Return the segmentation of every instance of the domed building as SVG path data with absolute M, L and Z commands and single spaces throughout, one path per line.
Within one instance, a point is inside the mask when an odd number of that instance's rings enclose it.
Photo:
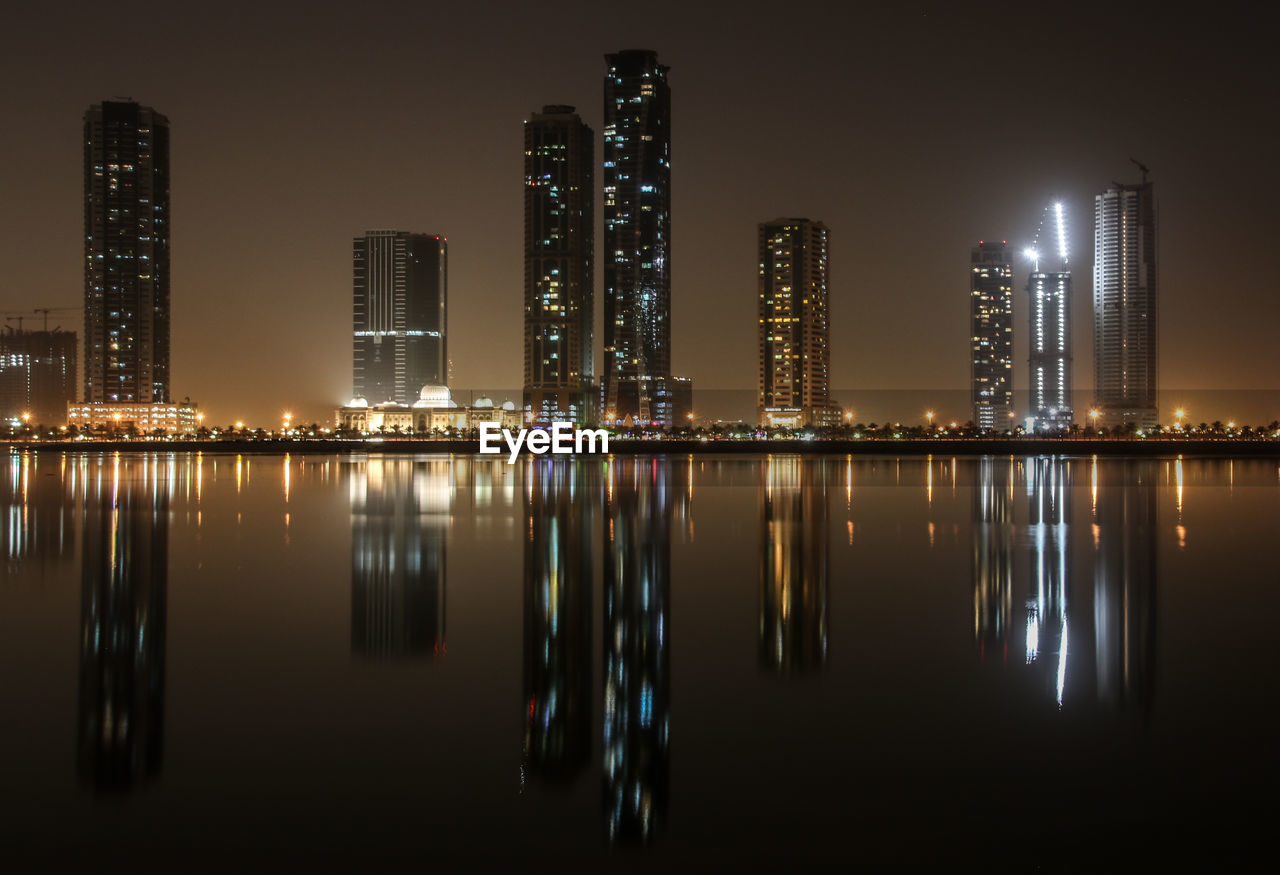
M 364 398 L 355 398 L 335 411 L 335 423 L 339 429 L 366 434 L 387 434 L 429 436 L 442 434 L 451 429 L 464 431 L 479 428 L 481 423 L 496 423 L 503 428 L 520 428 L 522 416 L 513 401 L 504 401 L 499 408 L 490 397 L 481 396 L 468 405 L 460 406 L 452 397 L 450 389 L 443 385 L 428 384 L 420 390 L 418 399 L 411 406 L 390 402 L 370 406 Z

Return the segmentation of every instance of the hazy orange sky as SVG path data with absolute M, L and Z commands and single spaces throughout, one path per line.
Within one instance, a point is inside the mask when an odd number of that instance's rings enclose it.
M 1161 209 L 1161 390 L 1280 389 L 1273 336 L 1280 317 L 1277 283 L 1263 256 L 1274 247 L 1280 178 L 1274 159 L 1276 66 L 1268 22 L 1230 14 L 1180 19 L 1157 7 L 914 4 L 900 11 L 858 12 L 852 4 L 696 3 L 315 3 L 301 4 L 65 4 L 9 8 L 0 24 L 0 70 L 9 86 L 0 161 L 0 253 L 7 268 L 0 305 L 8 313 L 83 302 L 81 113 L 93 102 L 125 95 L 168 114 L 172 124 L 173 387 L 199 402 L 213 421 L 277 422 L 281 410 L 324 422 L 351 391 L 351 238 L 369 228 L 397 228 L 448 236 L 453 387 L 516 397 L 522 374 L 522 120 L 543 104 L 573 103 L 599 136 L 605 51 L 654 48 L 671 68 L 673 111 L 673 362 L 700 390 L 752 388 L 756 373 L 755 223 L 783 215 L 819 218 L 831 227 L 833 383 L 837 395 L 907 387 L 958 400 L 968 380 L 967 251 L 981 237 L 1028 244 L 1045 202 L 1058 197 L 1067 204 L 1075 268 L 1076 388 L 1091 386 L 1091 199 L 1113 180 L 1136 181 L 1131 155 L 1151 166 Z M 1019 264 L 1015 331 L 1026 325 L 1025 264 Z M 1015 372 L 1020 402 L 1026 383 L 1026 347 L 1018 337 Z M 82 331 L 80 316 L 62 313 L 61 325 Z

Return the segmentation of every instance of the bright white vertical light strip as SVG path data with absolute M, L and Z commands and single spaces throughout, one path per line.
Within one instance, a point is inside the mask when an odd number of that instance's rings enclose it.
M 1064 209 L 1062 203 L 1059 202 L 1054 204 L 1058 232 L 1059 252 L 1061 260 L 1065 263 L 1068 259 L 1068 252 L 1066 238 L 1064 216 Z

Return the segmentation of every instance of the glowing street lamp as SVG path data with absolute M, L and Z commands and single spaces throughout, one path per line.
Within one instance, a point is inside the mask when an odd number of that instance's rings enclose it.
M 243 421 L 238 421 L 234 423 L 235 430 L 239 431 L 244 429 L 245 425 Z
M 932 427 L 934 416 L 935 415 L 933 410 L 928 410 L 925 414 L 927 418 L 929 426 Z
M 25 425 L 29 424 L 32 415 L 28 412 L 23 412 L 21 417 Z
M 1097 423 L 1100 412 L 1097 408 L 1091 408 L 1088 414 L 1092 421 L 1095 431 L 1097 427 Z
M 1177 426 L 1180 430 L 1182 427 L 1182 421 L 1186 414 L 1185 408 L 1179 408 L 1174 411 L 1175 417 L 1177 421 Z

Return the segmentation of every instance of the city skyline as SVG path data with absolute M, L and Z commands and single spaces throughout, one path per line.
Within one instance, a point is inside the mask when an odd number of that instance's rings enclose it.
M 63 177 L 78 160 L 64 142 L 80 108 L 119 89 L 179 120 L 174 147 L 179 234 L 175 239 L 175 395 L 196 398 L 214 421 L 275 421 L 283 409 L 322 422 L 346 384 L 349 365 L 338 354 L 349 290 L 340 244 L 367 227 L 430 228 L 450 236 L 458 296 L 452 319 L 460 343 L 486 352 L 456 364 L 455 387 L 518 389 L 519 350 L 519 206 L 508 193 L 519 173 L 510 132 L 518 119 L 549 100 L 596 107 L 600 52 L 621 45 L 649 45 L 679 72 L 675 222 L 682 230 L 673 265 L 673 370 L 693 376 L 702 389 L 750 390 L 755 314 L 726 310 L 721 302 L 752 287 L 752 226 L 766 215 L 818 214 L 840 232 L 833 257 L 862 269 L 838 273 L 831 294 L 850 314 L 833 322 L 833 397 L 848 389 L 953 391 L 965 386 L 965 364 L 954 343 L 955 253 L 979 238 L 1003 237 L 1019 248 L 1048 194 L 1066 203 L 1072 240 L 1089 236 L 1087 202 L 1112 179 L 1131 177 L 1131 154 L 1150 164 L 1161 184 L 1161 334 L 1165 355 L 1160 378 L 1163 389 L 1273 389 L 1269 370 L 1256 368 L 1272 308 L 1264 273 L 1246 259 L 1221 271 L 1202 254 L 1229 245 L 1212 216 L 1233 214 L 1231 246 L 1256 251 L 1267 223 L 1259 208 L 1277 184 L 1273 171 L 1232 176 L 1251 162 L 1258 78 L 1236 63 L 1225 101 L 1206 92 L 1192 74 L 1228 49 L 1222 35 L 1211 31 L 1192 57 L 1179 52 L 1192 28 L 1177 18 L 1117 12 L 1103 43 L 1142 30 L 1168 51 L 1155 58 L 1169 88 L 1138 118 L 1090 105 L 1056 79 L 1041 98 L 1064 100 L 1069 132 L 1061 142 L 1015 154 L 989 138 L 953 149 L 947 168 L 920 164 L 925 131 L 954 120 L 968 73 L 949 83 L 938 73 L 950 51 L 948 28 L 973 26 L 942 8 L 922 14 L 885 13 L 871 21 L 885 39 L 847 72 L 831 67 L 818 52 L 793 75 L 749 98 L 720 77 L 728 54 L 761 38 L 756 28 L 734 22 L 716 47 L 642 22 L 625 38 L 593 21 L 558 36 L 557 62 L 534 64 L 518 86 L 500 94 L 488 85 L 497 81 L 455 51 L 443 54 L 467 87 L 427 101 L 452 114 L 467 101 L 483 108 L 484 123 L 462 122 L 443 140 L 404 120 L 397 136 L 360 135 L 340 111 L 288 131 L 297 112 L 266 121 L 252 161 L 215 121 L 231 95 L 210 87 L 200 51 L 175 52 L 159 76 L 131 61 L 79 72 L 62 48 L 40 58 L 20 46 L 6 59 L 39 71 L 61 61 L 63 74 L 35 80 L 21 104 L 30 108 L 30 142 L 8 144 L 11 198 L 3 210 L 6 246 L 35 246 L 35 259 L 22 259 L 0 302 L 7 312 L 74 301 L 77 199 Z M 785 95 L 800 137 L 757 130 L 734 151 L 724 145 L 747 131 L 741 112 L 711 113 L 713 106 L 756 107 Z M 866 86 L 845 90 L 847 114 L 824 113 L 819 99 L 782 88 L 807 72 L 853 84 L 858 70 L 869 71 Z M 349 171 L 357 141 L 380 157 L 363 190 L 308 188 L 322 165 Z M 524 19 L 515 8 L 489 33 L 461 12 L 441 26 L 446 34 L 508 45 Z M 292 99 L 311 100 L 296 74 L 284 70 L 259 106 L 243 108 L 254 121 Z M 259 223 L 226 221 L 225 209 L 258 191 L 273 205 L 263 218 L 287 232 L 258 234 Z M 232 42 L 246 47 L 254 70 L 281 21 L 264 11 Z M 1080 73 L 1092 85 L 1149 82 L 1136 63 L 1120 59 Z M 851 133 L 850 120 L 912 102 L 918 122 Z M 1261 307 L 1262 319 L 1196 320 L 1195 294 L 1209 286 L 1226 314 Z M 317 14 L 292 48 L 305 61 L 334 23 Z M 1074 52 L 1089 30 L 1068 21 L 1049 38 L 1053 52 Z M 1214 136 L 1183 136 L 1181 119 L 1198 108 L 1217 126 Z M 1092 385 L 1086 335 L 1077 331 L 1076 382 Z M 922 297 L 921 314 L 895 313 L 890 301 L 909 291 Z M 940 60 L 912 73 L 913 45 L 938 48 Z M 1015 388 L 1022 405 L 1027 349 L 1015 339 Z M 207 37 L 178 28 L 172 44 L 199 50 Z M 671 12 L 688 32 L 712 11 Z M 395 45 L 379 63 L 395 69 L 412 62 Z M 910 358 L 890 355 L 916 336 L 926 353 Z M 1075 322 L 1087 318 L 1087 293 L 1077 279 Z M 1263 412 L 1220 410 L 1202 415 L 1271 419 Z M 436 159 L 425 165 L 408 157 L 428 142 Z M 45 221 L 39 239 L 25 232 L 33 215 Z M 76 28 L 112 28 L 92 14 Z M 1225 175 L 1205 172 L 1206 159 L 1224 162 Z M 760 173 L 780 161 L 792 168 L 781 176 Z M 838 11 L 827 11 L 831 31 L 845 20 Z M 280 324 L 304 326 L 281 340 Z M 995 192 L 987 170 L 1003 169 Z M 594 128 L 601 118 L 589 110 L 583 121 Z M 1012 83 L 1012 98 L 1030 86 Z

